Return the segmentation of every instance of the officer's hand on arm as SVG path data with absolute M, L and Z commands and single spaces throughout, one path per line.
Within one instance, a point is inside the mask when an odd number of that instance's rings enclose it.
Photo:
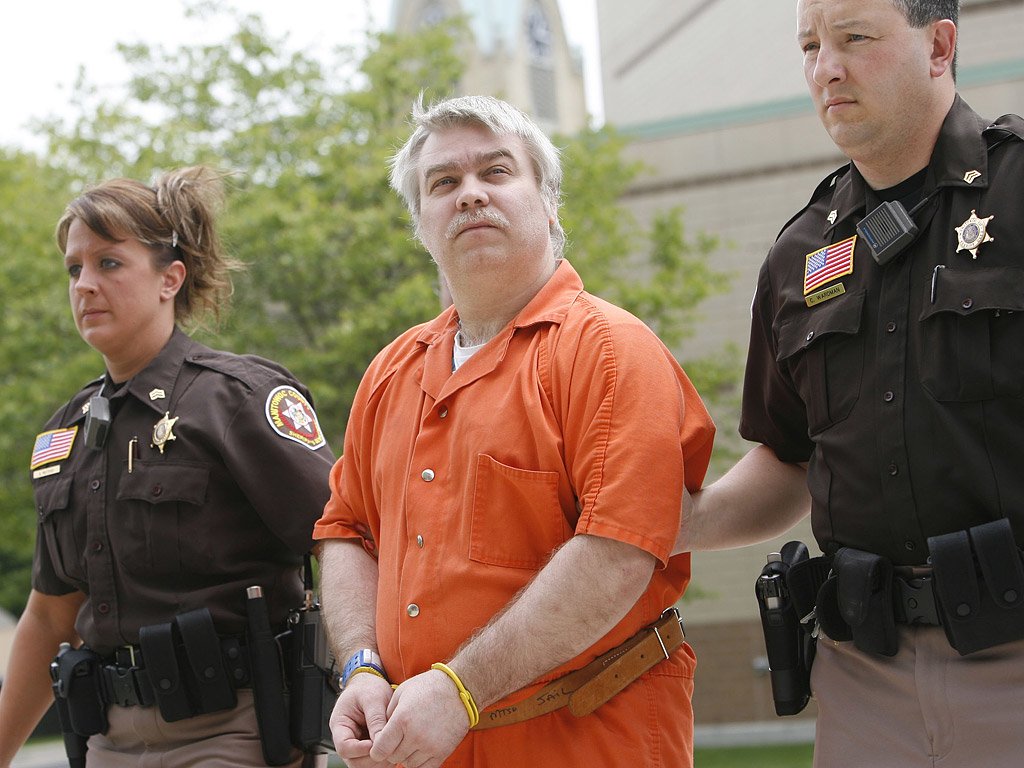
M 781 534 L 790 529 L 810 512 L 810 497 L 806 486 L 807 464 L 782 462 L 769 447 L 758 445 L 749 452 L 719 480 L 693 494 L 684 493 L 680 527 L 673 550 L 673 554 L 689 551 L 726 549 L 757 543 Z
M 330 725 L 336 750 L 350 768 L 368 768 L 381 765 L 380 761 L 370 757 L 371 749 L 385 724 L 387 710 L 393 694 L 390 684 L 385 680 L 367 672 L 352 676 L 339 698 L 330 717 Z
M 430 670 L 404 681 L 395 692 L 387 712 L 387 724 L 375 740 L 370 754 L 372 758 L 394 764 L 401 764 L 408 768 L 438 768 L 468 734 L 469 722 L 467 711 L 459 698 L 454 682 L 442 671 Z

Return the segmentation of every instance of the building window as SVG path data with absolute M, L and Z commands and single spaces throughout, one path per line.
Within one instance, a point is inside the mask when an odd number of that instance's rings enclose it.
M 533 2 L 525 18 L 525 28 L 527 47 L 529 58 L 529 74 L 530 88 L 533 104 L 533 113 L 538 119 L 557 121 L 557 108 L 553 58 L 553 38 L 551 26 L 540 2 Z
M 530 84 L 534 107 L 534 114 L 540 119 L 555 121 L 558 115 L 554 74 L 552 68 L 530 64 Z
M 550 25 L 542 7 L 539 3 L 534 3 L 526 17 L 526 27 L 527 45 L 533 62 L 550 62 L 552 55 L 552 34 Z

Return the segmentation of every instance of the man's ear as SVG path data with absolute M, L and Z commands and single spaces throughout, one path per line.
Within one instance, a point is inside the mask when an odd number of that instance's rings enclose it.
M 930 61 L 930 68 L 932 76 L 937 78 L 942 76 L 952 69 L 954 58 L 956 52 L 957 32 L 956 25 L 950 20 L 944 19 L 931 23 L 932 37 L 931 36 L 932 47 Z
M 162 278 L 161 297 L 165 300 L 173 300 L 182 287 L 187 271 L 183 262 L 179 260 L 175 260 L 162 271 Z

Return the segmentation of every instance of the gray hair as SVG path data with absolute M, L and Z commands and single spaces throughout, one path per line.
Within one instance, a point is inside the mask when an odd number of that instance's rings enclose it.
M 558 218 L 562 173 L 558 149 L 528 116 L 508 103 L 489 96 L 464 96 L 441 100 L 424 109 L 422 95 L 413 106 L 412 117 L 415 129 L 402 148 L 391 158 L 389 180 L 393 189 L 401 196 L 412 216 L 414 227 L 418 232 L 420 211 L 419 160 L 424 143 L 432 133 L 466 125 L 482 125 L 498 136 L 515 136 L 522 141 L 532 163 L 543 203 L 552 220 L 550 235 L 554 256 L 559 259 L 564 251 L 565 235 Z

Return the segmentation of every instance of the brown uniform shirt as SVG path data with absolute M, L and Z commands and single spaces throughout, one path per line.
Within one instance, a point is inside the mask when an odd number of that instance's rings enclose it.
M 33 588 L 48 594 L 64 594 L 77 589 L 87 594 L 75 626 L 88 645 L 101 652 L 138 640 L 139 628 L 199 607 L 208 606 L 221 633 L 239 633 L 245 628 L 245 587 L 261 584 L 275 625 L 301 602 L 300 557 L 310 548 L 312 528 L 328 497 L 328 474 L 334 460 L 310 405 L 308 392 L 285 368 L 264 359 L 211 350 L 176 330 L 166 346 L 147 368 L 116 390 L 102 379 L 89 384 L 49 421 L 33 451 L 32 473 L 39 527 L 33 573 Z M 113 418 L 103 449 L 88 448 L 84 440 L 85 405 L 103 386 Z
M 810 204 L 785 227 L 761 269 L 755 298 L 740 431 L 745 438 L 770 446 L 783 461 L 808 461 L 814 533 L 824 552 L 850 546 L 884 555 L 903 565 L 926 561 L 927 538 L 1006 516 L 1024 541 L 1024 445 L 1020 433 L 1024 420 L 1024 123 L 1018 118 L 1001 118 L 994 127 L 957 98 L 944 123 L 924 180 L 923 196 L 938 190 L 914 217 L 921 234 L 903 253 L 880 267 L 861 236 L 855 242 L 848 275 L 840 248 L 832 250 L 831 277 L 813 286 L 822 259 L 810 255 L 856 235 L 855 225 L 880 202 L 854 167 L 843 168 L 821 186 Z M 993 240 L 981 243 L 974 258 L 956 231 L 971 220 L 973 210 Z

